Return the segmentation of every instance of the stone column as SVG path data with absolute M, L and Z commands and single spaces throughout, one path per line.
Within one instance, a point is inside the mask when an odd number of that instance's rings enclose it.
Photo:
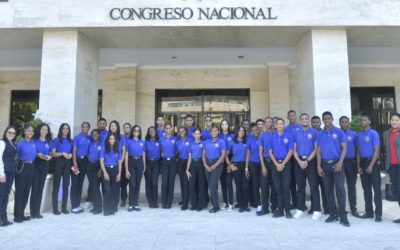
M 351 117 L 351 111 L 350 88 L 348 58 L 346 30 L 312 30 L 297 44 L 296 61 L 296 68 L 298 84 L 297 88 L 299 111 L 300 113 L 305 112 L 309 113 L 311 116 L 315 114 L 321 116 L 324 111 L 332 111 L 337 125 L 339 116 L 346 115 Z
M 99 58 L 99 50 L 95 44 L 83 34 L 76 30 L 70 31 L 45 31 L 43 37 L 42 60 L 41 70 L 40 91 L 39 109 L 36 116 L 46 122 L 50 123 L 54 134 L 56 135 L 60 124 L 66 122 L 70 124 L 73 134 L 79 133 L 80 129 L 80 125 L 82 121 L 89 121 L 94 128 L 96 126 L 97 114 L 98 84 Z

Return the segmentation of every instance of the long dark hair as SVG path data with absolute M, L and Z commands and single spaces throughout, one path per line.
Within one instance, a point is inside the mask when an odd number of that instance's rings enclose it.
M 233 141 L 236 143 L 238 143 L 238 134 L 241 128 L 242 130 L 243 128 L 244 134 L 244 136 L 242 141 L 245 145 L 247 141 L 246 132 L 245 128 L 243 126 L 239 126 L 239 127 L 236 128 L 238 129 L 235 129 Z
M 145 140 L 149 140 L 151 139 L 150 130 L 150 129 L 154 129 L 155 131 L 156 136 L 155 137 L 156 140 L 159 141 L 159 138 L 156 127 L 154 126 L 150 126 L 149 128 L 148 126 L 146 137 L 145 135 Z
M 62 143 L 62 131 L 64 126 L 67 126 L 69 131 L 66 138 L 69 143 L 73 142 L 72 141 L 71 136 L 71 129 L 69 124 L 67 123 L 62 123 L 59 128 L 59 129 L 57 137 L 60 143 Z
M 119 141 L 120 129 L 120 125 L 118 121 L 114 120 L 110 122 L 109 125 L 109 132 L 112 124 L 113 123 L 115 123 L 117 128 L 117 131 L 115 133 L 119 136 L 115 137 L 117 138 L 115 139 Z
M 119 135 L 115 133 L 109 132 L 106 138 L 105 148 L 108 155 L 112 149 L 112 151 L 117 154 L 119 153 L 119 142 L 118 137 Z M 109 141 L 109 140 L 111 136 L 114 136 L 115 140 L 115 142 L 113 146 L 112 147 Z
M 48 142 L 53 140 L 51 132 L 50 127 L 49 125 L 45 123 L 40 123 L 42 124 L 37 125 L 34 136 L 34 139 L 40 139 L 40 132 L 42 128 L 46 126 L 48 130 L 48 132 L 45 137 L 45 140 L 48 141 Z
M 226 121 L 228 126 L 228 130 L 227 130 L 229 135 L 230 133 L 231 135 L 231 126 L 230 122 L 226 119 L 222 119 L 224 120 L 221 120 L 220 127 L 220 133 L 223 133 L 222 127 L 222 123 L 225 121 Z
M 140 141 L 142 138 L 142 131 L 140 126 L 139 125 L 135 125 L 131 128 L 131 132 L 130 137 L 132 139 L 134 139 L 134 135 L 132 134 L 134 134 L 134 130 L 137 128 L 139 128 L 140 132 L 138 138 Z
M 93 129 L 90 134 L 91 139 L 93 142 L 93 135 L 96 131 L 97 132 L 99 136 L 98 141 L 100 141 L 100 130 L 98 129 Z
M 25 124 L 23 128 L 22 137 L 23 138 L 25 139 L 25 131 L 30 128 L 32 128 L 32 129 L 35 133 L 35 129 L 33 125 L 29 124 Z M 34 134 L 33 137 L 35 134 L 34 132 Z
M 12 125 L 8 125 L 10 126 L 7 126 L 3 133 L 3 137 L 2 139 L 3 141 L 7 141 L 8 140 L 6 135 L 9 129 L 14 129 L 15 133 L 16 133 L 14 139 L 10 142 L 15 143 L 16 140 L 18 135 L 18 131 L 16 127 L 17 126 Z

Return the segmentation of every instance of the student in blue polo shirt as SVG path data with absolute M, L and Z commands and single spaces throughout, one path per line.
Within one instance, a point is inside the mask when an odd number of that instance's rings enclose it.
M 346 154 L 343 164 L 343 166 L 346 178 L 347 185 L 348 197 L 351 213 L 355 218 L 360 216 L 357 211 L 356 204 L 357 199 L 356 196 L 357 169 L 356 162 L 356 145 L 358 138 L 357 133 L 349 128 L 349 119 L 346 115 L 339 118 L 340 127 L 346 135 L 346 141 L 347 145 Z
M 150 208 L 159 208 L 158 203 L 158 183 L 160 167 L 160 146 L 159 139 L 156 128 L 157 127 L 151 126 L 147 129 L 147 133 L 145 139 L 145 144 L 146 166 L 146 170 L 144 173 L 145 177 L 145 181 L 146 197 L 148 201 Z
M 189 147 L 193 139 L 190 139 L 194 136 L 190 137 L 188 135 L 188 127 L 180 126 L 178 132 L 180 137 L 177 141 L 178 164 L 178 173 L 180 181 L 181 195 L 182 202 L 181 200 L 182 207 L 181 205 L 181 210 L 187 210 L 189 201 L 189 184 L 188 179 L 186 175 L 187 164 L 189 155 Z M 193 117 L 185 117 L 193 120 Z
M 260 159 L 259 150 L 259 139 L 260 127 L 256 124 L 251 124 L 250 127 L 251 135 L 253 136 L 247 138 L 247 144 L 246 167 L 246 176 L 250 176 L 252 183 L 252 189 L 253 195 L 257 208 L 256 212 L 257 216 L 261 216 L 269 213 L 269 204 L 267 192 L 268 192 L 268 171 L 262 168 Z M 261 194 L 259 193 L 261 188 Z
M 239 212 L 249 212 L 250 210 L 248 206 L 248 195 L 249 191 L 248 182 L 248 176 L 246 176 L 246 166 L 247 144 L 246 131 L 243 126 L 239 126 L 235 131 L 234 137 L 232 141 L 227 145 L 227 155 L 231 155 L 231 157 L 225 157 L 227 167 L 231 172 L 235 181 L 236 189 L 236 194 L 239 210 Z M 232 209 L 232 202 L 231 205 L 230 209 Z
M 363 131 L 359 133 L 357 143 L 358 148 L 357 153 L 357 162 L 363 188 L 364 192 L 365 206 L 365 214 L 361 215 L 360 218 L 373 218 L 374 214 L 372 202 L 372 188 L 374 191 L 375 215 L 375 222 L 382 222 L 382 208 L 381 185 L 380 166 L 378 162 L 379 158 L 379 153 L 380 143 L 379 134 L 374 130 L 370 128 L 371 122 L 370 117 L 365 114 L 361 116 L 361 123 Z
M 100 165 L 102 170 L 103 176 L 103 193 L 104 197 L 103 208 L 103 213 L 105 216 L 114 215 L 118 211 L 119 185 L 116 183 L 120 182 L 121 177 L 122 165 L 122 154 L 118 139 L 119 134 L 113 133 L 109 133 L 106 139 L 105 145 L 101 152 L 100 157 Z
M 202 131 L 202 137 L 201 135 L 202 141 L 206 141 L 210 139 L 211 139 L 211 137 L 210 130 L 213 124 L 213 122 L 212 117 L 208 115 L 208 116 L 205 117 L 204 124 L 204 129 Z
M 88 161 L 87 158 L 88 150 L 91 140 L 89 135 L 90 125 L 88 122 L 83 122 L 81 125 L 81 133 L 75 136 L 73 140 L 73 167 L 71 171 L 71 189 L 70 193 L 71 197 L 71 212 L 75 214 L 83 213 L 83 209 L 80 208 L 80 203 L 82 195 L 82 190 L 83 182 L 87 172 L 87 165 Z
M 212 138 L 204 143 L 204 148 L 202 158 L 205 169 L 206 177 L 208 184 L 210 194 L 213 207 L 208 211 L 211 213 L 217 213 L 220 209 L 218 198 L 218 181 L 220 180 L 223 169 L 222 165 L 224 162 L 226 154 L 226 145 L 224 140 L 219 137 L 219 131 L 218 127 L 214 126 L 210 129 Z
M 165 124 L 164 120 L 164 116 L 160 114 L 156 116 L 155 123 L 157 130 L 158 137 L 160 138 L 160 139 L 166 135 Z
M 31 125 L 25 125 L 23 129 L 22 140 L 18 143 L 16 147 L 18 156 L 18 164 L 16 169 L 15 184 L 14 212 L 14 222 L 19 223 L 25 221 L 30 220 L 31 216 L 25 216 L 24 211 L 27 204 L 32 184 L 34 168 L 33 162 L 34 162 L 36 155 L 36 147 L 33 139 L 34 133 L 34 127 Z
M 101 170 L 100 163 L 100 154 L 103 148 L 103 145 L 100 140 L 100 132 L 97 128 L 91 131 L 91 142 L 89 146 L 88 153 L 88 161 L 87 172 L 89 184 L 88 193 L 92 200 L 93 208 L 90 212 L 94 214 L 100 214 L 102 211 L 102 199 L 100 191 L 100 186 L 101 180 L 99 176 L 99 171 Z
M 225 205 L 222 209 L 228 209 L 229 207 L 228 196 L 233 197 L 233 193 L 232 176 L 230 172 L 228 173 L 225 162 L 220 166 L 222 167 L 222 171 L 220 179 L 221 185 L 222 194 Z M 231 126 L 229 121 L 225 119 L 223 119 L 220 125 L 220 129 L 219 138 L 224 140 L 225 144 L 226 145 L 227 145 L 231 142 L 233 138 L 233 134 L 231 132 Z M 226 181 L 229 179 L 230 181 Z
M 131 137 L 126 142 L 125 170 L 126 176 L 125 176 L 129 181 L 129 204 L 128 211 L 140 211 L 139 202 L 140 186 L 142 177 L 144 172 L 146 168 L 145 155 L 145 143 L 142 139 L 142 134 L 140 126 L 134 125 L 131 131 Z
M 34 170 L 32 188 L 30 202 L 30 209 L 31 217 L 40 219 L 44 217 L 40 214 L 43 191 L 48 172 L 49 166 L 49 161 L 53 158 L 51 157 L 52 143 L 52 137 L 50 128 L 48 124 L 42 123 L 36 127 L 34 141 L 36 148 L 36 157 L 34 163 L 35 168 Z
M 186 136 L 192 141 L 194 140 L 193 133 L 196 127 L 195 125 L 195 121 L 193 115 L 189 114 L 187 114 L 184 119 L 185 127 L 187 130 L 187 134 Z
M 104 118 L 100 118 L 97 123 L 97 126 L 100 133 L 100 140 L 103 144 L 104 143 L 106 138 L 108 134 L 108 131 L 106 130 L 107 126 L 107 120 Z
M 70 214 L 67 210 L 68 190 L 69 185 L 70 181 L 70 176 L 72 161 L 72 147 L 71 130 L 69 124 L 65 123 L 62 123 L 59 128 L 58 134 L 53 143 L 52 156 L 55 160 L 54 162 L 53 185 L 52 196 L 53 210 L 53 214 L 60 215 L 58 208 L 58 194 L 60 185 L 61 177 L 63 182 L 62 191 L 62 214 Z
M 176 153 L 177 145 L 176 147 L 177 138 L 173 135 L 174 133 L 173 129 L 171 124 L 167 124 L 165 127 L 166 135 L 160 139 L 161 156 L 162 178 L 161 198 L 162 204 L 162 209 L 170 209 L 172 206 L 172 204 L 174 193 L 175 176 L 177 171 L 177 160 L 176 156 L 177 152 Z
M 186 176 L 189 181 L 189 193 L 191 206 L 190 210 L 194 210 L 201 211 L 205 202 L 205 193 L 206 191 L 204 182 L 205 182 L 205 171 L 202 160 L 203 147 L 204 143 L 201 139 L 202 133 L 201 128 L 196 128 L 193 132 L 194 137 L 194 141 L 190 143 L 189 148 L 189 154 L 187 164 L 186 172 Z
M 121 201 L 120 207 L 124 207 L 126 206 L 126 202 L 128 197 L 128 193 L 127 189 L 128 181 L 125 177 L 126 176 L 125 169 L 125 163 L 123 160 L 122 165 L 123 166 L 122 169 L 121 175 L 122 177 L 120 183 Z M 130 138 L 131 134 L 131 129 L 132 127 L 130 123 L 124 123 L 123 126 L 123 133 L 126 141 Z
M 323 130 L 318 134 L 316 142 L 317 150 L 317 166 L 318 174 L 323 177 L 324 185 L 328 203 L 330 216 L 324 221 L 327 223 L 337 222 L 340 217 L 340 223 L 346 227 L 350 226 L 345 209 L 346 203 L 346 196 L 344 184 L 345 180 L 345 176 L 343 168 L 343 162 L 346 155 L 346 150 L 347 146 L 345 133 L 340 129 L 334 126 L 333 125 L 333 117 L 331 112 L 327 111 L 323 113 L 322 118 L 325 126 Z M 339 206 L 339 210 L 337 210 L 335 198 L 335 190 Z
M 260 135 L 258 141 L 259 149 L 259 153 L 261 168 L 263 175 L 267 175 L 268 180 L 268 184 L 266 193 L 266 197 L 267 201 L 271 203 L 271 212 L 274 213 L 277 208 L 277 198 L 275 188 L 273 184 L 272 174 L 271 173 L 273 165 L 269 153 L 269 148 L 270 138 L 274 130 L 272 127 L 272 118 L 268 117 L 264 120 L 268 120 L 267 125 L 267 130 Z
M 269 149 L 269 153 L 271 160 L 274 164 L 271 172 L 274 186 L 277 194 L 278 208 L 273 215 L 274 218 L 283 217 L 284 215 L 284 210 L 288 219 L 292 218 L 290 210 L 290 186 L 292 171 L 291 159 L 293 152 L 293 137 L 291 133 L 284 131 L 284 120 L 281 118 L 277 118 L 275 125 L 276 129 L 270 138 Z
M 316 166 L 316 152 L 315 143 L 318 132 L 314 129 L 310 127 L 310 119 L 308 114 L 304 113 L 300 115 L 300 121 L 303 128 L 295 134 L 294 141 L 294 157 L 296 161 L 294 166 L 295 170 L 295 176 L 298 189 L 297 192 L 297 210 L 294 216 L 295 219 L 300 218 L 306 210 L 305 198 L 306 180 L 308 180 L 311 196 L 311 209 L 313 212 L 312 220 L 318 220 L 321 216 L 320 198 L 318 186 L 318 174 Z

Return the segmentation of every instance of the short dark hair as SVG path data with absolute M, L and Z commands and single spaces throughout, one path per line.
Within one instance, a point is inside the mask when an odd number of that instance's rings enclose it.
M 89 128 L 91 127 L 90 123 L 87 121 L 85 121 L 81 123 L 81 127 L 85 124 L 87 124 Z
M 349 118 L 348 117 L 344 115 L 345 116 L 341 116 L 339 119 L 339 122 L 343 120 L 341 119 L 345 119 L 349 121 Z
M 290 113 L 294 113 L 296 115 L 297 114 L 295 110 L 289 110 L 287 113 L 288 116 Z
M 184 129 L 186 133 L 187 136 L 188 134 L 188 129 L 184 126 L 179 126 L 178 131 L 178 133 L 180 129 Z
M 361 118 L 364 118 L 362 117 L 367 118 L 371 123 L 372 121 L 370 115 L 363 113 L 362 115 L 361 113 Z
M 257 119 L 256 121 L 256 125 L 258 122 L 263 122 L 264 124 L 264 120 L 262 119 Z
M 100 122 L 98 121 L 103 121 L 107 122 L 108 121 L 104 118 L 102 117 L 97 121 Z
M 251 130 L 253 127 L 258 127 L 257 124 L 258 123 L 251 123 L 249 127 L 250 127 Z
M 285 123 L 284 119 L 283 119 L 279 117 L 277 117 L 276 120 L 276 122 L 281 121 L 284 123 Z
M 333 117 L 333 116 L 331 112 L 329 111 L 325 111 L 324 113 L 323 111 L 322 117 L 327 116 L 325 115 L 329 115 L 332 119 Z
M 320 121 L 321 121 L 321 118 L 318 116 L 313 116 L 311 119 L 311 121 L 317 119 Z
M 309 115 L 306 113 L 301 113 L 299 117 L 301 118 L 303 116 L 307 116 L 309 119 Z
M 400 120 L 400 113 L 394 112 L 392 114 L 391 112 L 390 119 L 391 119 L 395 116 L 397 116 Z
M 123 127 L 126 125 L 128 125 L 130 129 L 132 127 L 130 123 L 125 123 L 124 122 Z
M 194 119 L 193 115 L 191 114 L 187 114 L 185 117 L 185 119 L 189 118 L 193 118 Z

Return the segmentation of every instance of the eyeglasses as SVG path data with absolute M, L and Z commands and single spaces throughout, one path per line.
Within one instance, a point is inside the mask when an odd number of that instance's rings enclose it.
M 140 130 L 134 130 L 134 132 L 140 132 Z
M 9 131 L 6 133 L 10 135 L 15 135 L 17 133 Z
M 213 120 L 209 119 L 206 119 L 206 122 L 211 122 Z

